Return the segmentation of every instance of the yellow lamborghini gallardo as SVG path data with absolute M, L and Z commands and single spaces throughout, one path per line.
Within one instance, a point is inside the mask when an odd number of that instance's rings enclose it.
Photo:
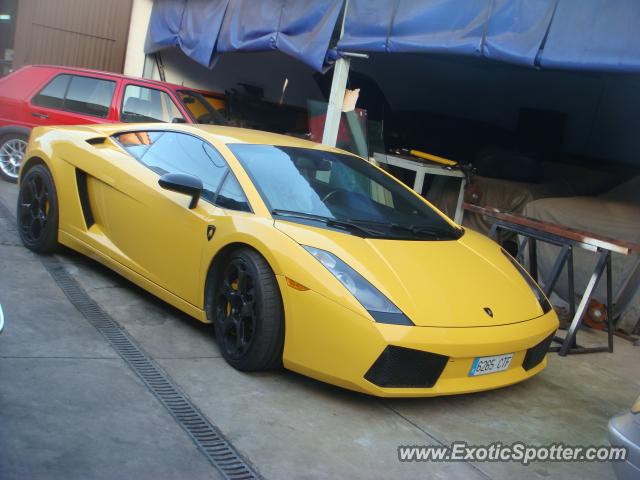
M 291 137 L 226 127 L 146 124 L 113 125 L 35 128 L 21 169 L 17 220 L 23 244 L 37 252 L 49 252 L 60 243 L 96 259 L 160 298 L 201 321 L 213 323 L 219 348 L 230 366 L 247 371 L 283 367 L 335 385 L 379 396 L 428 396 L 478 391 L 513 384 L 537 374 L 546 366 L 546 351 L 559 322 L 547 299 L 521 266 L 494 242 L 472 230 L 464 230 L 407 187 L 368 161 L 345 152 Z

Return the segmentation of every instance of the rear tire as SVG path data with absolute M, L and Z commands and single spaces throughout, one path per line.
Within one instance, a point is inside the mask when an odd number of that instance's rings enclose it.
M 5 180 L 11 183 L 17 183 L 20 165 L 22 164 L 26 150 L 28 139 L 25 135 L 17 133 L 12 133 L 0 137 L 0 177 Z
M 50 253 L 56 251 L 58 247 L 58 233 L 59 213 L 56 189 L 49 170 L 43 165 L 35 165 L 23 177 L 20 185 L 17 208 L 17 224 L 19 235 L 26 248 L 39 253 Z
M 212 315 L 217 341 L 222 354 L 226 361 L 235 368 L 242 371 L 255 371 L 273 369 L 281 366 L 284 340 L 284 317 L 280 292 L 273 272 L 263 257 L 251 249 L 243 248 L 231 253 L 219 270 L 213 289 Z

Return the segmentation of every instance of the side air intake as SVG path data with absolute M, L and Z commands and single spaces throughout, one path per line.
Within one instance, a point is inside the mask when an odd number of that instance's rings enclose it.
M 97 145 L 104 144 L 106 140 L 106 137 L 96 137 L 88 139 L 87 138 L 86 142 L 92 145 Z
M 91 209 L 88 192 L 88 177 L 86 172 L 76 169 L 76 180 L 80 204 L 87 229 L 89 229 L 95 222 L 93 214 Z

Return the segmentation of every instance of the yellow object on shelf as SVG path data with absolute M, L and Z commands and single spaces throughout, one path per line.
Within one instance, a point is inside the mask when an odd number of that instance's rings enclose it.
M 458 162 L 424 152 L 417 150 L 412 149 L 408 151 L 410 155 L 437 163 L 448 166 L 457 166 Z

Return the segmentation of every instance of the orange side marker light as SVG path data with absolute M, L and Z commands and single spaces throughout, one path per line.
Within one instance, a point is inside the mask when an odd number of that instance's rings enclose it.
M 306 291 L 310 289 L 307 287 L 285 276 L 287 285 L 292 288 L 301 291 Z

